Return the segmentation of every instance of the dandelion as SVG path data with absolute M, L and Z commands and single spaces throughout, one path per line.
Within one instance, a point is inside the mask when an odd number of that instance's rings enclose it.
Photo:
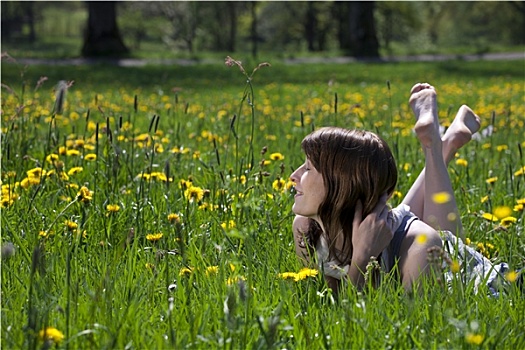
M 70 169 L 67 173 L 69 176 L 77 174 L 83 171 L 83 167 L 74 167 Z
M 498 145 L 496 148 L 497 151 L 500 152 L 504 151 L 508 149 L 508 145 Z
M 484 339 L 484 336 L 480 334 L 468 333 L 467 333 L 465 337 L 466 342 L 470 344 L 477 345 L 481 345 Z
M 451 195 L 447 192 L 438 192 L 440 193 L 435 193 L 432 195 L 432 199 L 434 203 L 439 204 L 444 204 L 450 201 L 451 199 Z
M 456 165 L 466 167 L 468 166 L 468 161 L 464 159 L 460 159 L 462 158 L 455 160 Z
M 525 166 L 524 166 L 518 170 L 514 173 L 514 176 L 523 176 L 525 173 Z
M 487 195 L 483 197 L 482 197 L 480 201 L 482 203 L 484 203 L 488 201 L 489 200 L 489 196 Z
M 59 160 L 59 155 L 57 154 L 48 154 L 50 155 L 46 156 L 46 161 L 52 164 L 57 161 Z
M 497 206 L 493 211 L 493 215 L 497 217 L 499 219 L 505 218 L 511 215 L 512 211 L 511 208 L 510 208 L 506 206 Z
M 283 155 L 280 153 L 273 153 L 270 155 L 270 159 L 274 161 L 279 161 L 284 160 L 284 155 Z
M 151 242 L 156 242 L 160 240 L 163 236 L 163 233 L 157 233 L 155 234 L 148 234 L 146 235 L 146 239 Z
M 180 221 L 180 217 L 179 215 L 174 213 L 169 213 L 167 217 L 168 221 L 173 224 L 181 222 Z
M 458 273 L 460 270 L 460 265 L 458 261 L 456 260 L 452 260 L 450 264 L 450 269 L 452 273 Z
M 81 202 L 85 203 L 89 203 L 92 199 L 92 193 L 87 187 L 83 186 L 82 186 L 77 194 L 77 195 L 76 199 Z
M 155 269 L 155 265 L 151 263 L 146 263 L 145 265 L 146 269 L 150 270 L 154 270 Z
M 523 211 L 524 209 L 524 204 L 517 204 L 513 207 L 513 211 L 518 212 Z
M 45 169 L 44 171 L 41 167 L 37 167 L 27 171 L 27 176 L 30 178 L 39 178 L 44 175 L 45 175 Z
M 297 273 L 291 272 L 286 272 L 282 273 L 279 273 L 278 276 L 279 278 L 286 279 L 292 279 L 296 280 L 297 276 Z
M 491 184 L 495 183 L 498 179 L 498 177 L 490 177 L 492 178 L 488 178 L 486 181 L 487 184 Z
M 307 268 L 303 268 L 297 273 L 297 278 L 298 276 L 299 280 L 302 280 L 308 277 L 314 277 L 318 275 L 318 270 L 314 269 Z
M 500 220 L 494 215 L 489 213 L 484 213 L 483 212 L 482 217 L 485 219 L 489 221 L 496 222 Z
M 86 154 L 84 158 L 87 161 L 95 161 L 97 159 L 97 155 L 94 153 L 88 153 L 90 154 Z
M 506 273 L 505 274 L 505 278 L 508 282 L 512 283 L 516 281 L 518 276 L 518 273 L 515 271 L 510 271 Z
M 109 204 L 106 206 L 106 210 L 110 213 L 115 213 L 119 211 L 120 210 L 120 206 L 116 204 Z
M 66 220 L 64 223 L 68 230 L 72 231 L 78 228 L 78 224 L 75 222 L 70 220 Z
M 403 196 L 403 195 L 399 190 L 398 192 L 397 190 L 393 192 L 392 197 L 393 198 L 402 198 Z
M 277 191 L 281 191 L 280 192 L 284 191 L 286 185 L 286 181 L 283 179 L 276 179 L 272 184 L 272 188 Z
M 69 156 L 80 156 L 81 154 L 79 150 L 73 149 L 69 149 L 66 151 L 66 155 Z
M 236 225 L 234 220 L 228 220 L 230 221 L 221 223 L 221 227 L 224 229 L 231 229 L 235 228 Z
M 202 188 L 194 186 L 190 186 L 184 191 L 184 195 L 186 199 L 190 202 L 198 201 L 196 202 L 198 202 L 202 200 L 204 196 L 204 191 Z
M 512 224 L 517 222 L 517 218 L 509 216 L 510 217 L 506 217 L 502 219 L 501 218 L 500 224 L 505 227 L 507 227 L 511 225 Z
M 62 342 L 64 338 L 64 334 L 62 332 L 55 328 L 51 327 L 47 327 L 39 332 L 39 336 L 40 340 L 45 341 L 50 341 L 56 344 L 58 344 Z
M 208 267 L 207 267 L 205 272 L 206 276 L 215 275 L 219 272 L 218 266 L 210 266 Z
M 185 267 L 183 268 L 179 271 L 179 276 L 189 275 L 194 271 L 190 268 Z

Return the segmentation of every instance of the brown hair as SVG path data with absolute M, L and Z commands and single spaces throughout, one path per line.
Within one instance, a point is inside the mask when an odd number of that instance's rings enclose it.
M 374 133 L 361 130 L 351 130 L 335 127 L 326 127 L 315 131 L 305 137 L 301 145 L 304 152 L 317 171 L 321 173 L 326 187 L 326 196 L 317 211 L 325 229 L 325 236 L 328 242 L 331 259 L 336 258 L 343 264 L 349 264 L 352 256 L 352 226 L 356 204 L 359 199 L 363 206 L 363 217 L 367 216 L 374 208 L 382 195 L 386 193 L 390 196 L 393 192 L 397 181 L 397 170 L 394 158 L 386 142 Z M 308 240 L 311 245 L 315 246 L 321 233 L 321 228 L 314 220 L 310 220 Z M 342 230 L 343 236 L 343 243 L 339 251 L 334 250 L 337 237 Z

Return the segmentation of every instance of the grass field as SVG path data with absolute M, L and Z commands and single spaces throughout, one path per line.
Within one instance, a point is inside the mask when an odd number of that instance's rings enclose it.
M 417 81 L 428 81 L 438 88 L 441 125 L 447 126 L 461 104 L 468 104 L 483 119 L 481 136 L 460 150 L 449 169 L 469 244 L 496 262 L 508 261 L 512 272 L 525 266 L 524 210 L 525 194 L 525 106 L 523 62 L 461 62 L 333 65 L 325 64 L 287 66 L 269 59 L 272 67 L 261 67 L 250 82 L 237 68 L 223 65 L 120 67 L 101 65 L 72 67 L 60 66 L 24 66 L 2 62 L 2 186 L 1 211 L 2 253 L 2 347 L 8 349 L 45 347 L 106 349 L 122 348 L 333 349 L 364 348 L 489 348 L 516 349 L 524 347 L 525 300 L 513 283 L 515 275 L 509 273 L 510 288 L 499 298 L 488 297 L 484 289 L 475 295 L 472 283 L 462 283 L 460 275 L 449 289 L 438 282 L 422 284 L 423 293 L 409 296 L 394 282 L 358 294 L 349 285 L 335 301 L 317 270 L 304 270 L 295 256 L 291 231 L 293 199 L 288 176 L 303 160 L 299 141 L 315 127 L 332 125 L 372 129 L 389 142 L 397 160 L 400 183 L 390 205 L 398 204 L 423 166 L 423 155 L 411 130 L 414 120 L 407 103 L 410 87 Z M 67 91 L 62 111 L 58 111 L 54 87 L 61 80 L 75 82 Z M 258 62 L 247 61 L 244 65 L 249 75 Z

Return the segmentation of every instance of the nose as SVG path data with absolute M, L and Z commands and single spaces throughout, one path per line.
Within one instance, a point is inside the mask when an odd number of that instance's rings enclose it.
M 300 177 L 299 173 L 302 167 L 298 167 L 290 176 L 290 178 L 293 182 L 298 183 L 300 178 Z

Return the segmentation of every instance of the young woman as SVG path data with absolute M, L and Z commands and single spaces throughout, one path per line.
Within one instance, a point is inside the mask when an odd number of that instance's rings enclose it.
M 428 84 L 417 84 L 412 88 L 409 103 L 416 117 L 415 132 L 421 143 L 425 156 L 425 168 L 413 185 L 400 206 L 391 210 L 386 205 L 387 200 L 394 190 L 397 180 L 397 172 L 395 162 L 388 145 L 379 137 L 371 132 L 338 128 L 322 128 L 305 137 L 302 143 L 302 148 L 306 155 L 306 161 L 291 176 L 296 192 L 293 210 L 296 215 L 293 225 L 294 239 L 298 256 L 309 261 L 309 247 L 314 248 L 325 277 L 330 287 L 337 291 L 340 280 L 347 279 L 359 289 L 363 286 L 366 267 L 373 257 L 378 259 L 384 271 L 389 272 L 397 265 L 400 280 L 406 290 L 411 290 L 415 281 L 430 273 L 428 262 L 429 247 L 443 247 L 443 241 L 437 230 L 447 231 L 445 242 L 453 242 L 457 248 L 456 234 L 462 236 L 462 228 L 447 168 L 448 163 L 459 148 L 469 141 L 480 125 L 479 118 L 466 105 L 460 108 L 454 121 L 441 139 L 439 132 L 437 109 L 437 96 L 434 88 Z

